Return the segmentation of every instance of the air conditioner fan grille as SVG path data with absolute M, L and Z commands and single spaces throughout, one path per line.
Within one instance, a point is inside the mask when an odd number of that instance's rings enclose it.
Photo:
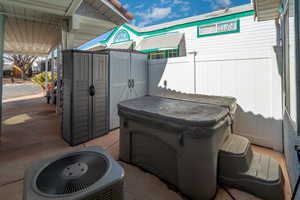
M 100 154 L 93 152 L 85 152 L 76 153 L 69 156 L 56 161 L 52 163 L 43 170 L 41 172 L 38 176 L 36 181 L 36 185 L 39 190 L 44 193 L 49 194 L 54 194 L 58 195 L 74 193 L 85 189 L 103 177 L 107 170 L 108 166 L 105 158 Z

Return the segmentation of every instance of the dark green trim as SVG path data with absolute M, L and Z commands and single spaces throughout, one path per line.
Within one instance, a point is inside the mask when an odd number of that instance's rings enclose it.
M 168 55 L 169 51 L 167 50 L 164 51 L 165 57 L 166 58 L 168 58 L 170 56 Z
M 194 22 L 191 22 L 183 24 L 175 25 L 170 27 L 157 30 L 153 31 L 143 32 L 139 32 L 130 27 L 125 24 L 122 25 L 114 29 L 114 30 L 111 34 L 107 39 L 100 42 L 101 43 L 107 43 L 115 34 L 121 27 L 123 27 L 130 31 L 137 36 L 148 36 L 154 34 L 161 34 L 167 32 L 194 26 L 198 26 L 203 25 L 220 22 L 223 21 L 230 20 L 243 17 L 251 16 L 255 14 L 254 10 L 249 10 L 251 11 L 240 12 L 242 13 L 237 13 L 225 16 L 218 17 L 202 20 Z
M 200 27 L 202 26 L 198 26 L 197 29 L 197 36 L 198 38 L 203 37 L 205 37 L 214 36 L 227 34 L 238 33 L 240 32 L 240 19 L 238 19 L 237 22 L 237 29 L 232 31 L 222 32 L 208 34 L 202 35 L 199 34 L 199 27 Z M 207 25 L 209 25 L 208 23 Z
M 165 32 L 173 31 L 173 30 L 185 28 L 194 26 L 198 26 L 203 25 L 215 23 L 223 21 L 231 20 L 243 17 L 251 16 L 255 13 L 252 9 L 251 11 L 247 11 L 239 13 L 232 14 L 230 15 L 213 18 L 188 23 L 176 25 L 166 28 L 153 31 L 143 32 L 138 32 L 132 28 L 126 25 L 127 24 L 121 25 L 126 28 L 136 35 L 139 36 L 149 35 L 153 34 L 157 34 Z
M 146 53 L 158 51 L 160 51 L 157 47 L 156 49 L 142 50 L 141 51 L 141 52 Z
M 158 51 L 164 51 L 178 49 L 176 48 L 164 48 L 162 49 L 157 48 L 153 49 L 141 50 L 140 52 L 146 53 Z

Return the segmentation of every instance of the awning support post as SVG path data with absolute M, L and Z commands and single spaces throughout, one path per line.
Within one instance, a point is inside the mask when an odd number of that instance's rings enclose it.
M 53 85 L 55 81 L 54 78 L 54 68 L 56 63 L 55 60 L 54 53 L 54 49 L 51 54 L 51 75 L 52 81 L 51 81 Z
M 0 85 L 1 83 L 0 90 L 0 96 L 1 100 L 0 109 L 0 138 L 2 134 L 2 99 L 3 81 L 2 79 L 3 75 L 3 67 L 4 61 L 3 63 L 4 46 L 5 27 L 5 17 L 4 15 L 0 15 Z
M 45 91 L 47 96 L 48 89 L 47 85 L 48 87 L 48 55 L 45 60 Z
M 62 51 L 61 53 L 62 49 L 61 44 L 58 46 L 57 53 L 57 59 L 58 57 L 57 64 L 57 71 L 56 69 L 57 75 L 57 86 L 56 97 L 57 95 L 56 102 L 56 111 L 58 114 L 59 116 L 61 113 L 61 100 L 60 102 L 61 98 L 61 82 L 62 66 Z

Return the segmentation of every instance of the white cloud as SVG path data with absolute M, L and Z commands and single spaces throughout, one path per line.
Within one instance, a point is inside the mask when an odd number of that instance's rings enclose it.
M 174 0 L 174 2 L 172 3 L 177 4 L 181 4 L 185 3 L 181 0 Z
M 186 12 L 190 10 L 192 8 L 188 5 L 184 5 L 179 9 L 183 12 Z
M 222 5 L 227 5 L 227 6 L 231 4 L 232 3 L 231 0 L 217 0 L 217 4 L 218 3 Z
M 230 0 L 204 0 L 208 2 L 209 2 L 212 9 L 215 10 L 221 9 L 229 7 L 232 3 L 232 1 Z
M 161 8 L 157 7 L 153 7 L 143 12 L 137 12 L 136 15 L 141 17 L 142 19 L 141 23 L 138 25 L 142 27 L 146 25 L 152 23 L 150 22 L 156 21 L 162 19 L 166 17 L 173 12 L 171 7 Z
M 136 26 L 136 19 L 133 19 L 131 22 L 132 25 Z
M 169 15 L 168 16 L 169 19 L 177 18 L 181 18 L 183 16 L 177 12 L 173 12 Z
M 181 0 L 174 0 L 173 3 L 173 4 L 178 5 L 188 5 L 191 3 L 189 1 Z
M 171 0 L 160 0 L 160 3 L 163 4 L 170 4 L 171 2 Z
M 142 3 L 136 6 L 135 7 L 136 9 L 140 9 L 144 7 L 144 3 Z
M 125 4 L 124 3 L 123 8 L 128 9 L 129 8 L 129 4 Z

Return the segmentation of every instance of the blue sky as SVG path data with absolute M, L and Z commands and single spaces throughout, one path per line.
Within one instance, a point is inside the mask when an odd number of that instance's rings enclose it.
M 145 1 L 139 0 L 120 0 L 123 6 L 130 12 L 134 15 L 134 19 L 130 23 L 136 26 L 142 27 L 149 26 L 162 23 L 202 14 L 211 12 L 219 9 L 236 6 L 244 4 L 250 3 L 251 0 L 149 0 Z M 106 39 L 111 32 L 111 31 L 83 45 L 81 48 L 92 45 L 102 40 Z
M 150 0 L 146 1 L 136 0 L 120 0 L 123 6 L 135 16 L 135 19 L 130 23 L 137 26 L 141 27 L 153 25 L 193 16 L 211 12 L 218 9 L 236 6 L 244 4 L 250 3 L 251 0 Z

